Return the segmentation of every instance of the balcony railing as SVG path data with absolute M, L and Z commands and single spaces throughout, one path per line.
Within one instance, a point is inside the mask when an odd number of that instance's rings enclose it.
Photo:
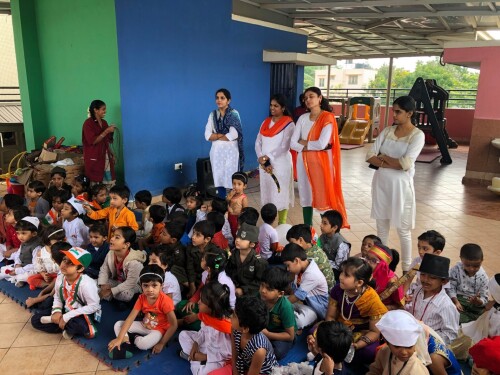
M 0 86 L 0 103 L 12 103 L 19 104 L 21 100 L 20 97 L 20 92 L 19 87 L 15 86 Z
M 381 98 L 381 104 L 385 106 L 386 98 L 386 88 L 362 88 L 358 89 L 340 88 L 331 88 L 329 94 L 329 99 L 338 98 L 347 98 L 357 96 L 372 96 Z M 449 94 L 449 99 L 447 102 L 447 108 L 475 108 L 476 100 L 477 90 L 455 89 L 447 90 Z M 390 90 L 390 103 L 392 103 L 397 97 L 406 95 L 410 92 L 411 88 L 394 88 Z M 321 88 L 322 92 L 326 97 L 327 90 L 326 88 Z

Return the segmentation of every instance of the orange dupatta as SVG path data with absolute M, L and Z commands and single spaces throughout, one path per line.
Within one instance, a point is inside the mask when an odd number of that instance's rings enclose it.
M 338 136 L 338 130 L 335 118 L 333 114 L 326 111 L 322 111 L 316 120 L 309 132 L 307 141 L 315 141 L 319 139 L 321 132 L 326 125 L 332 124 L 332 133 L 329 145 L 331 144 L 332 160 L 329 160 L 329 156 L 327 152 L 321 151 L 311 151 L 307 150 L 302 152 L 305 169 L 311 186 L 312 194 L 312 206 L 321 211 L 332 210 L 336 210 L 341 213 L 343 220 L 343 228 L 350 228 L 347 218 L 342 190 L 341 181 L 340 144 Z
M 290 124 L 293 120 L 291 117 L 287 116 L 282 116 L 274 125 L 271 129 L 270 124 L 272 120 L 272 116 L 265 119 L 262 125 L 259 133 L 266 137 L 272 137 L 278 134 Z
M 218 319 L 213 317 L 206 313 L 198 313 L 198 317 L 204 324 L 213 328 L 220 332 L 227 334 L 231 334 L 231 322 L 227 319 Z

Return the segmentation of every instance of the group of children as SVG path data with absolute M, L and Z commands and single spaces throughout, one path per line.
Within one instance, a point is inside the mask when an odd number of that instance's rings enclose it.
M 481 265 L 484 255 L 477 244 L 464 244 L 460 253 L 461 261 L 450 270 L 450 260 L 442 256 L 446 239 L 436 231 L 427 231 L 418 237 L 418 256 L 407 274 L 399 277 L 394 273 L 399 259 L 397 251 L 387 248 L 375 234 L 364 237 L 360 254 L 351 255 L 351 244 L 339 233 L 343 223 L 339 212 L 332 210 L 322 214 L 319 239 L 307 224 L 293 225 L 286 234 L 287 246 L 281 246 L 274 224 L 278 212 L 273 204 L 265 204 L 260 212 L 249 206 L 244 191 L 248 181 L 245 173 L 233 174 L 233 189 L 225 200 L 218 198 L 206 203 L 193 191 L 185 195 L 186 209 L 181 205 L 182 193 L 178 188 L 168 187 L 162 192 L 163 205 L 152 203 L 152 195 L 146 189 L 135 194 L 135 205 L 143 214 L 139 224 L 134 213 L 128 208 L 130 192 L 126 186 L 114 186 L 108 191 L 104 185 L 90 186 L 85 176 L 78 176 L 71 185 L 64 184 L 65 169 L 57 167 L 52 170 L 50 187 L 36 180 L 28 184 L 26 199 L 8 193 L 0 203 L 0 260 L 4 261 L 0 276 L 21 288 L 26 282 L 31 289 L 41 289 L 40 295 L 25 302 L 36 310 L 31 321 L 34 328 L 51 333 L 62 332 L 66 339 L 78 334 L 92 339 L 96 334 L 102 313 L 101 300 L 109 301 L 122 310 L 131 310 L 126 320 L 115 322 L 115 338 L 108 343 L 109 354 L 112 359 L 130 358 L 137 349 L 159 353 L 178 330 L 181 348 L 180 357 L 189 361 L 193 374 L 270 374 L 293 347 L 298 335 L 306 335 L 315 374 L 426 374 L 460 374 L 460 368 L 450 348 L 461 332 L 458 324 L 476 321 L 484 313 L 493 326 L 489 332 L 498 332 L 499 301 L 489 299 L 488 287 L 494 288 L 493 297 L 498 296 L 500 275 L 489 280 Z M 264 223 L 258 228 L 259 215 Z

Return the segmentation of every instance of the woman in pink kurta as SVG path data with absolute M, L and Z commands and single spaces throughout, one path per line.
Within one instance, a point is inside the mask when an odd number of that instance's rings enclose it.
M 84 157 L 85 175 L 90 179 L 91 183 L 100 183 L 113 184 L 115 179 L 114 166 L 114 156 L 110 146 L 113 141 L 113 134 L 116 128 L 114 124 L 110 126 L 104 119 L 106 112 L 106 106 L 104 102 L 100 100 L 93 100 L 89 107 L 90 117 L 84 122 L 82 130 L 82 138 Z

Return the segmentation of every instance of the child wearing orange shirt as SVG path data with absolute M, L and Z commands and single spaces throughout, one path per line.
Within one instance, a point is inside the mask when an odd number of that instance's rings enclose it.
M 108 238 L 111 238 L 114 230 L 120 227 L 128 226 L 137 231 L 139 227 L 134 214 L 127 206 L 130 193 L 129 187 L 116 185 L 109 190 L 110 202 L 110 207 L 95 211 L 94 212 L 90 205 L 84 205 L 84 207 L 87 212 L 88 217 L 94 220 L 107 219 L 109 223 L 108 234 Z
M 115 359 L 131 358 L 133 354 L 131 350 L 134 346 L 141 350 L 147 350 L 152 348 L 153 354 L 160 353 L 177 329 L 177 322 L 174 310 L 174 305 L 172 299 L 165 294 L 162 290 L 164 278 L 164 272 L 159 265 L 148 265 L 141 271 L 139 279 L 143 292 L 136 302 L 132 311 L 125 321 L 119 321 L 115 324 L 114 328 L 117 338 L 111 341 L 108 345 L 109 354 L 110 358 Z M 142 321 L 134 321 L 141 311 L 144 315 Z
M 156 247 L 161 244 L 161 234 L 165 226 L 164 220 L 166 216 L 166 208 L 160 205 L 151 205 L 149 208 L 149 216 L 148 220 L 154 224 L 152 228 L 149 237 L 139 240 L 139 249 L 142 250 L 150 248 Z

